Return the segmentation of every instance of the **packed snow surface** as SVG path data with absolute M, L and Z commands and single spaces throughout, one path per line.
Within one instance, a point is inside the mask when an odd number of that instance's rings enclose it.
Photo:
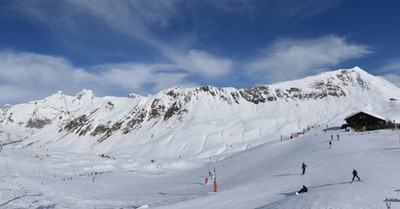
M 359 133 L 351 132 L 344 132 L 336 127 L 329 127 L 326 133 L 319 127 L 315 127 L 303 135 L 292 139 L 276 140 L 221 159 L 216 156 L 206 160 L 180 159 L 166 161 L 157 158 L 154 163 L 142 163 L 140 158 L 135 159 L 128 156 L 114 156 L 110 158 L 87 154 L 48 151 L 44 148 L 34 149 L 22 149 L 15 145 L 4 146 L 0 158 L 1 197 L 0 208 L 168 208 L 172 209 L 187 208 L 347 208 L 385 208 L 384 199 L 388 198 L 394 209 L 400 206 L 400 184 L 398 177 L 400 170 L 400 148 L 396 131 L 386 130 Z M 205 184 L 205 179 L 215 167 L 218 192 L 213 192 L 214 188 L 211 179 Z M 358 170 L 358 174 L 363 181 L 351 183 L 353 167 Z M 293 193 L 305 185 L 310 189 L 307 193 L 297 196 Z M 305 175 L 301 176 L 301 166 L 303 162 L 308 165 Z M 330 135 L 334 135 L 333 148 L 329 148 Z M 340 134 L 340 140 L 336 140 L 336 134 Z

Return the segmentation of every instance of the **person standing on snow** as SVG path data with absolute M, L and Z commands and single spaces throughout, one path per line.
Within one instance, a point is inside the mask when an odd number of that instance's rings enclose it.
M 337 141 L 339 141 L 340 137 L 339 132 L 337 135 Z
M 332 143 L 333 142 L 329 141 L 329 146 L 330 150 L 332 147 Z
M 302 170 L 302 175 L 306 174 L 305 173 L 305 171 L 308 166 L 304 163 L 302 163 L 302 168 L 301 166 Z
M 357 170 L 353 169 L 352 175 L 353 173 L 352 183 L 354 180 L 356 176 L 359 182 L 360 181 L 361 181 L 360 177 L 356 174 L 358 174 Z
M 214 172 L 211 173 L 211 177 L 212 181 L 215 181 L 216 179 L 216 171 L 214 167 Z
M 333 141 L 333 135 L 331 133 L 331 141 Z
M 296 195 L 299 195 L 300 193 L 304 193 L 308 191 L 308 189 L 304 184 L 301 190 L 300 188 L 300 190 L 296 192 Z

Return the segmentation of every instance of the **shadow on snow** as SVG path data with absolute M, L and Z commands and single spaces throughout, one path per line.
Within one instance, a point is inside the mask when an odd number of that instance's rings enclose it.
M 53 205 L 44 206 L 40 206 L 35 209 L 52 209 L 56 208 L 57 204 L 51 204 Z
M 43 195 L 41 192 L 40 194 L 28 195 L 23 195 L 19 196 L 7 201 L 8 202 L 6 202 L 2 204 L 0 204 L 0 208 L 16 200 L 26 197 L 34 197 L 41 196 Z
M 392 202 L 400 202 L 400 199 L 396 198 L 389 198 L 386 200 L 383 201 Z
M 344 181 L 342 182 L 334 183 L 319 185 L 315 186 L 311 186 L 308 188 L 317 188 L 329 186 L 339 185 L 344 184 L 348 184 L 352 182 L 348 181 Z
M 298 174 L 292 173 L 288 173 L 286 174 L 282 174 L 272 175 L 275 177 L 280 177 L 291 176 L 302 175 L 300 174 L 296 173 Z

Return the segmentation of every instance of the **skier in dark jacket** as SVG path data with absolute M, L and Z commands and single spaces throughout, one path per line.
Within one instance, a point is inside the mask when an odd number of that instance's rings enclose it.
M 305 173 L 305 171 L 308 166 L 304 163 L 302 163 L 302 168 L 301 166 L 302 170 L 302 175 L 306 174 Z
M 357 170 L 353 169 L 352 175 L 353 173 L 352 183 L 357 176 L 358 181 L 361 181 L 360 177 L 356 174 L 358 174 Z
M 303 184 L 303 188 L 296 192 L 296 195 L 301 194 L 299 193 L 304 193 L 308 191 L 308 188 L 304 185 Z

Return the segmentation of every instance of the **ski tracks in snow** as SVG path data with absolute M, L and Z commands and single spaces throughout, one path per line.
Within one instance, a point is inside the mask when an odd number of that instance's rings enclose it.
M 1 160 L 1 167 L 5 168 L 7 169 L 2 169 L 3 172 L 1 173 L 2 177 L 6 180 L 6 184 L 3 183 L 1 194 L 0 203 L 0 208 L 19 208 L 34 207 L 39 208 L 41 207 L 52 208 L 52 203 L 46 200 L 41 192 L 32 192 L 25 188 L 24 184 L 21 180 L 21 172 L 16 168 L 11 168 L 9 162 L 8 164 L 7 156 L 3 155 L 4 156 L 0 156 Z M 5 171 L 7 173 L 3 173 Z

